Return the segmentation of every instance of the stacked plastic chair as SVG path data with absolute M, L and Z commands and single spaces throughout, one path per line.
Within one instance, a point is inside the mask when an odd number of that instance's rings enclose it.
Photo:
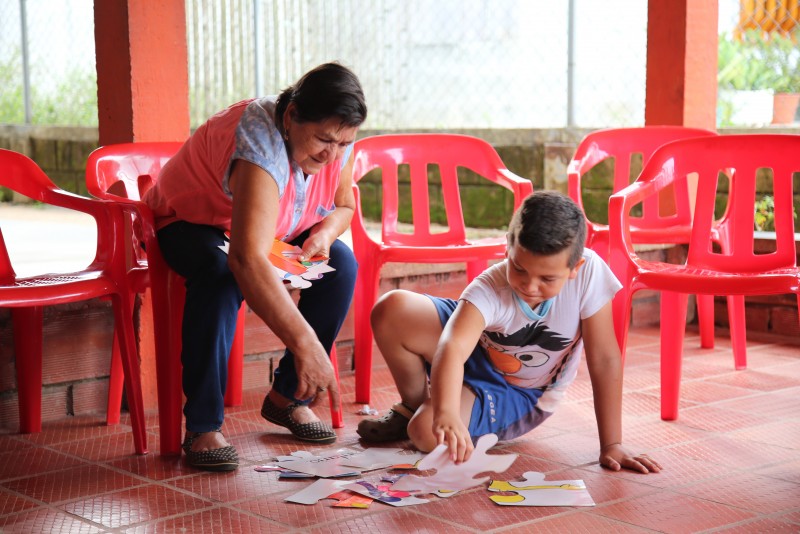
M 666 420 L 677 419 L 687 299 L 688 294 L 727 295 L 731 341 L 737 370 L 746 368 L 746 329 L 744 299 L 745 295 L 796 294 L 800 312 L 800 273 L 798 269 L 793 214 L 793 178 L 800 170 L 800 136 L 755 134 L 718 136 L 681 140 L 666 144 L 654 153 L 636 182 L 611 196 L 609 210 L 611 263 L 623 284 L 614 301 L 615 329 L 624 346 L 628 329 L 628 317 L 632 295 L 637 291 L 648 289 L 661 292 L 661 417 Z M 694 207 L 684 206 L 692 219 L 683 222 L 691 227 L 686 262 L 680 265 L 641 259 L 634 248 L 632 212 L 666 194 L 674 195 L 676 203 L 688 198 L 689 181 L 697 180 L 697 192 Z M 755 253 L 754 206 L 757 182 L 770 173 L 772 177 L 774 203 L 775 251 L 763 254 Z M 722 216 L 718 215 L 719 196 L 724 194 L 723 182 L 728 182 L 727 207 Z
M 41 402 L 43 378 L 42 331 L 43 307 L 98 298 L 111 299 L 114 315 L 114 342 L 121 367 L 124 371 L 124 379 L 132 425 L 135 451 L 140 454 L 147 454 L 147 442 L 133 312 L 133 288 L 138 286 L 146 273 L 137 263 L 129 261 L 126 221 L 130 215 L 128 207 L 72 194 L 57 187 L 33 161 L 20 153 L 0 149 L 0 184 L 36 201 L 91 215 L 96 220 L 97 243 L 95 256 L 91 264 L 77 272 L 17 277 L 0 232 L 0 307 L 12 308 L 15 358 L 19 399 L 20 428 L 23 433 L 41 432 Z

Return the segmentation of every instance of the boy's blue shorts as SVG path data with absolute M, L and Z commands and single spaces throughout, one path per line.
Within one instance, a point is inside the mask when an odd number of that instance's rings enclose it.
M 543 393 L 542 389 L 521 388 L 510 384 L 492 366 L 483 348 L 477 345 L 464 365 L 464 383 L 476 394 L 468 429 L 473 440 L 487 433 L 495 433 L 500 441 L 513 439 L 528 432 L 543 422 L 551 413 L 543 411 L 537 406 L 538 400 Z M 431 299 L 435 306 L 443 327 L 457 307 L 456 300 L 425 295 Z

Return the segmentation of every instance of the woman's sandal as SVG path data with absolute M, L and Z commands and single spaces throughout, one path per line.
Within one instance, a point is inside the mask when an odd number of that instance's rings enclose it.
M 402 403 L 395 403 L 387 414 L 380 418 L 376 419 L 367 419 L 360 421 L 357 428 L 357 432 L 360 437 L 366 441 L 373 442 L 400 441 L 408 439 L 408 434 L 407 430 L 409 422 L 415 412 Z
M 211 450 L 197 451 L 192 451 L 192 444 L 202 433 L 194 433 L 196 434 L 186 436 L 184 441 L 182 447 L 186 455 L 187 464 L 196 468 L 211 471 L 230 471 L 234 470 L 238 467 L 239 463 L 238 455 L 236 449 L 231 445 Z M 211 432 L 221 432 L 220 428 Z
M 290 404 L 283 409 L 274 404 L 268 396 L 264 400 L 261 411 L 261 416 L 268 421 L 272 423 L 289 429 L 294 436 L 300 440 L 322 444 L 330 444 L 336 442 L 337 436 L 333 429 L 327 424 L 321 421 L 309 423 L 298 423 L 291 416 L 292 412 L 302 405 L 295 403 Z

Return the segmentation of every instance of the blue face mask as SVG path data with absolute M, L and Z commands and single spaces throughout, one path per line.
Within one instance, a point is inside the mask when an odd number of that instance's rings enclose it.
M 552 304 L 552 298 L 544 301 L 538 305 L 535 311 L 523 300 L 515 293 L 512 293 L 516 302 L 519 307 L 528 318 L 534 321 L 538 321 L 544 318 L 548 312 Z

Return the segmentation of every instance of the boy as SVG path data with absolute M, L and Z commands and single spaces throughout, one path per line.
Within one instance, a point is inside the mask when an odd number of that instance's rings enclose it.
M 613 328 L 611 299 L 621 286 L 603 261 L 592 250 L 584 250 L 586 230 L 583 213 L 571 199 L 557 192 L 541 191 L 528 196 L 509 225 L 507 258 L 478 276 L 456 301 L 403 291 L 392 291 L 381 298 L 371 314 L 375 338 L 400 392 L 401 400 L 383 418 L 360 421 L 357 433 L 367 441 L 388 441 L 410 438 L 418 449 L 430 452 L 437 444 L 446 443 L 455 462 L 467 461 L 473 449 L 473 439 L 494 432 L 500 440 L 512 439 L 530 431 L 549 417 L 575 377 L 584 345 L 592 385 L 600 442 L 600 464 L 615 471 L 624 467 L 644 473 L 660 471 L 659 464 L 645 455 L 633 456 L 621 446 L 622 363 Z M 430 372 L 430 392 L 426 373 Z

